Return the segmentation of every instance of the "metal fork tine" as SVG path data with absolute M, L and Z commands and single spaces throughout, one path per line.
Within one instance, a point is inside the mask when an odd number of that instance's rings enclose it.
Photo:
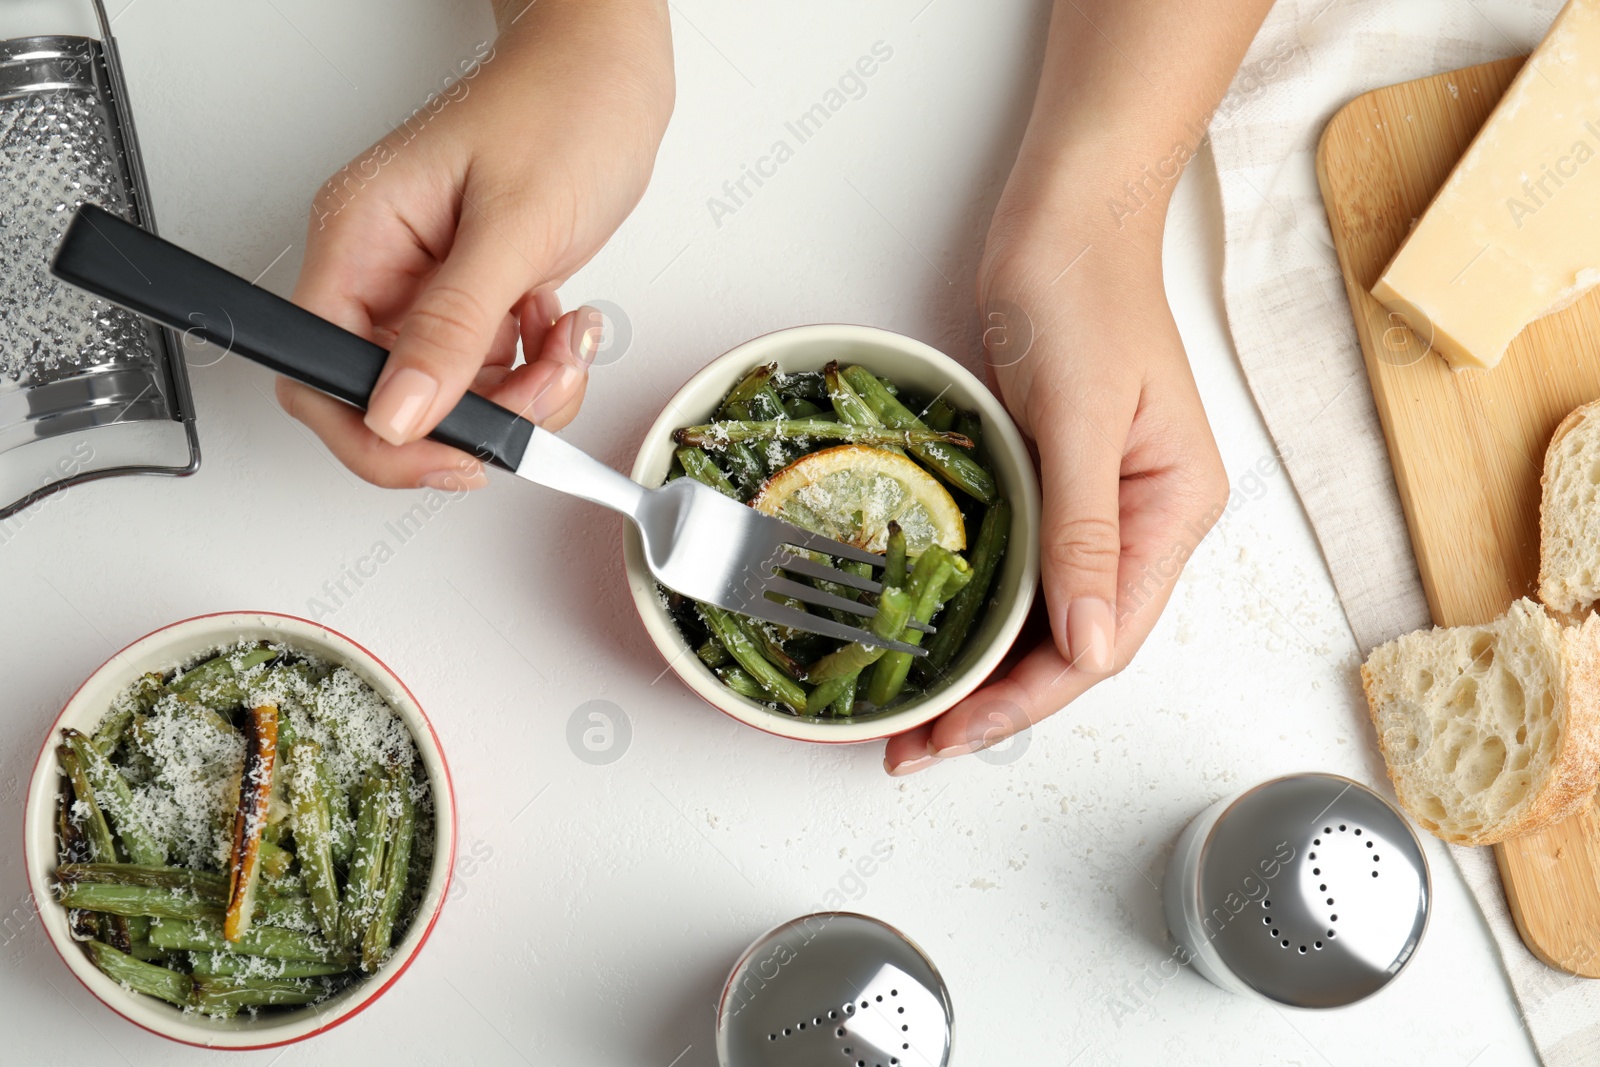
M 882 591 L 881 583 L 843 570 L 815 562 L 807 557 L 791 554 L 787 560 L 779 564 L 782 569 L 791 572 L 876 594 Z
M 784 522 L 784 529 L 781 534 L 782 540 L 787 544 L 792 544 L 831 556 L 868 564 L 877 567 L 883 567 L 885 560 L 883 555 L 874 553 L 806 531 Z
M 776 575 L 767 580 L 766 587 L 768 591 L 791 597 L 815 606 L 840 610 L 859 615 L 870 617 L 876 614 L 877 607 L 820 590 L 808 585 Z M 908 627 L 926 633 L 936 633 L 934 628 L 917 620 L 913 619 L 908 622 Z
M 776 625 L 814 632 L 843 641 L 860 643 L 893 651 L 909 653 L 917 657 L 927 656 L 927 650 L 901 641 L 888 641 L 878 638 L 869 631 L 839 623 L 829 618 L 812 614 L 763 598 L 757 602 L 737 609 Z

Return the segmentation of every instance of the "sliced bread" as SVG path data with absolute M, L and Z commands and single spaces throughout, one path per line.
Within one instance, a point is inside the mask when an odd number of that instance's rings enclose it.
M 1539 585 L 1539 598 L 1553 610 L 1571 614 L 1600 600 L 1600 400 L 1575 409 L 1558 426 L 1545 453 L 1540 512 L 1541 539 Z
M 1578 627 L 1564 627 L 1526 597 L 1513 604 L 1506 615 L 1487 625 L 1419 630 L 1374 649 L 1362 668 L 1363 685 L 1386 764 L 1400 802 L 1428 831 L 1451 843 L 1482 846 L 1535 830 L 1565 818 L 1589 801 L 1600 778 L 1600 620 L 1592 617 Z

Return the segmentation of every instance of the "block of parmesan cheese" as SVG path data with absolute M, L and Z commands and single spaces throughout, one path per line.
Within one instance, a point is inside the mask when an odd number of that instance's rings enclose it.
M 1529 59 L 1373 289 L 1373 295 L 1456 367 L 1493 367 L 1525 325 L 1572 303 L 1600 280 L 1600 0 L 1569 0 L 1540 46 Z

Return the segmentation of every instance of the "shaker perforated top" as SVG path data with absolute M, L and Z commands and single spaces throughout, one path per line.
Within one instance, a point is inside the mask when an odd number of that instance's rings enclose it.
M 1205 937 L 1232 976 L 1271 1000 L 1295 1007 L 1328 1008 L 1356 1002 L 1383 987 L 1406 965 L 1420 943 L 1429 914 L 1431 886 L 1425 857 L 1414 831 L 1391 805 L 1361 784 L 1332 774 L 1306 774 L 1272 780 L 1240 795 L 1216 820 L 1200 854 L 1198 877 L 1200 928 L 1191 938 Z
M 854 913 L 823 913 L 795 919 L 770 931 L 753 943 L 733 968 L 719 1003 L 717 1025 L 718 1061 L 725 1067 L 936 1067 L 949 1064 L 953 1027 L 951 1004 L 943 979 L 918 947 L 897 930 L 875 919 Z

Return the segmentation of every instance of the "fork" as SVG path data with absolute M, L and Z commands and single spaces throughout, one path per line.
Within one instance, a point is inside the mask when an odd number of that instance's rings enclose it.
M 927 650 L 775 600 L 776 596 L 865 619 L 876 614 L 873 604 L 830 593 L 787 575 L 818 579 L 871 594 L 882 592 L 880 582 L 816 561 L 809 552 L 882 567 L 884 557 L 824 537 L 762 513 L 686 476 L 654 489 L 640 485 L 548 431 L 470 391 L 429 436 L 527 480 L 620 512 L 639 529 L 649 570 L 662 585 L 689 598 L 784 627 L 922 656 Z M 364 410 L 388 354 L 384 349 L 301 308 L 94 205 L 82 205 L 68 226 L 50 268 L 56 277 L 172 329 L 235 353 Z M 932 633 L 932 627 L 912 621 L 913 628 Z

